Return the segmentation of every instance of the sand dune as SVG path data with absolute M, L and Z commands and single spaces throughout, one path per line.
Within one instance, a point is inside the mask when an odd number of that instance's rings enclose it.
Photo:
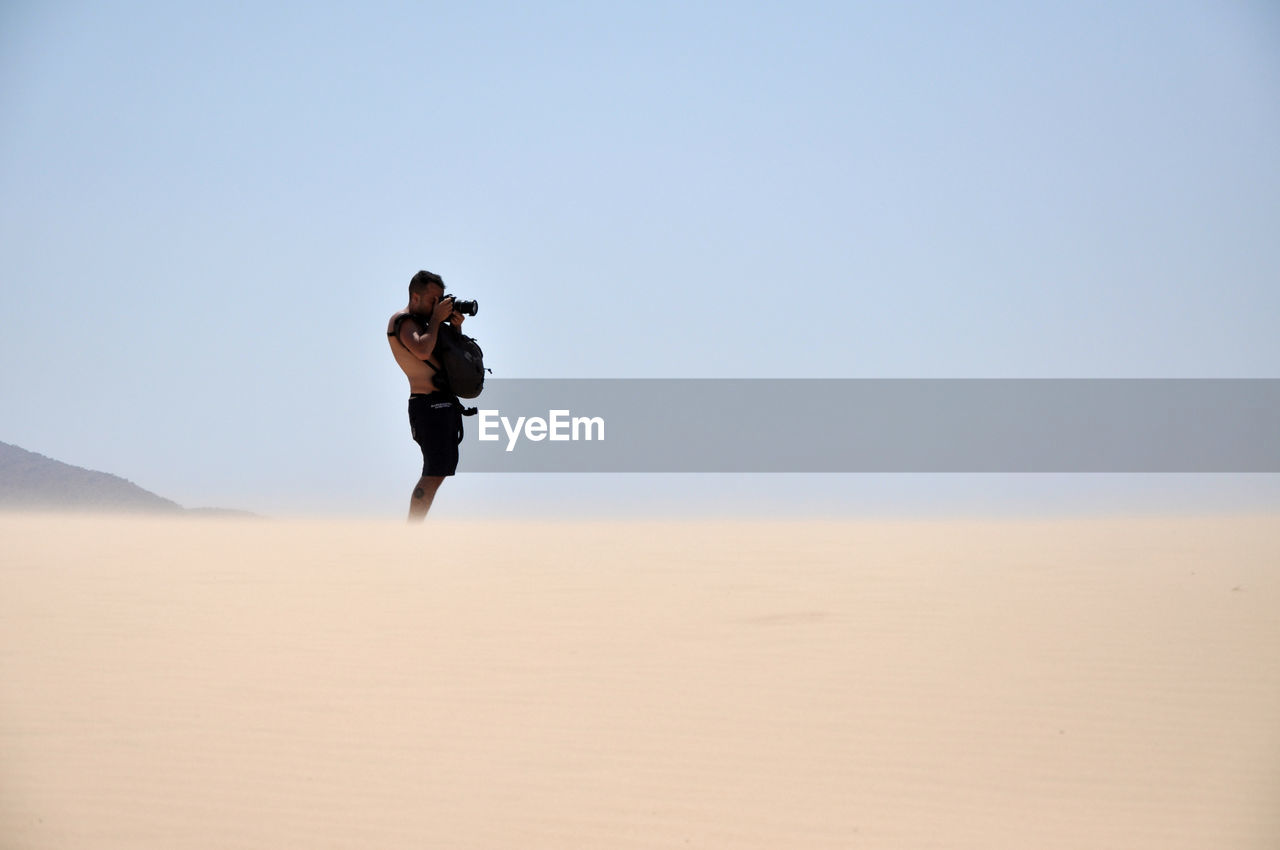
M 675 848 L 1275 848 L 1280 843 L 1280 517 L 957 522 L 451 523 L 412 529 L 392 523 L 0 516 L 0 847 L 8 848 Z

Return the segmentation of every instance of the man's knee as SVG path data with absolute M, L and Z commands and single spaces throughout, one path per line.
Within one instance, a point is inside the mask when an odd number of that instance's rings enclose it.
M 416 486 L 413 492 L 413 499 L 423 499 L 434 494 L 444 480 L 444 476 L 422 476 Z

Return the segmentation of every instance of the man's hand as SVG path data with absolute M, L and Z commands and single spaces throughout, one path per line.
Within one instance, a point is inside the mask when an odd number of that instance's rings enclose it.
M 453 300 L 452 296 L 447 296 L 440 299 L 435 306 L 432 313 L 432 324 L 438 324 L 450 316 L 452 312 L 455 316 L 457 311 L 453 311 Z
M 455 328 L 459 328 L 463 322 L 465 315 L 457 311 L 452 311 L 449 321 Z

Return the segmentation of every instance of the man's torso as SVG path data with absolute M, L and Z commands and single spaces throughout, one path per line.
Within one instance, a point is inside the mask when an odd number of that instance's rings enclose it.
M 427 394 L 437 390 L 434 381 L 435 370 L 432 366 L 439 367 L 439 363 L 433 354 L 426 362 L 417 358 L 406 347 L 402 340 L 404 336 L 422 330 L 415 317 L 403 310 L 393 315 L 389 321 L 387 331 L 389 344 L 396 361 L 408 379 L 411 394 Z M 396 334 L 396 323 L 401 316 L 406 317 L 399 324 L 399 333 Z

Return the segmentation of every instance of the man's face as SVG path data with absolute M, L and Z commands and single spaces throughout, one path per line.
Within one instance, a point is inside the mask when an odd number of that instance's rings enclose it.
M 417 300 L 413 313 L 424 315 L 430 315 L 439 301 L 444 296 L 444 288 L 434 285 L 429 285 L 425 291 L 419 295 L 414 296 Z

